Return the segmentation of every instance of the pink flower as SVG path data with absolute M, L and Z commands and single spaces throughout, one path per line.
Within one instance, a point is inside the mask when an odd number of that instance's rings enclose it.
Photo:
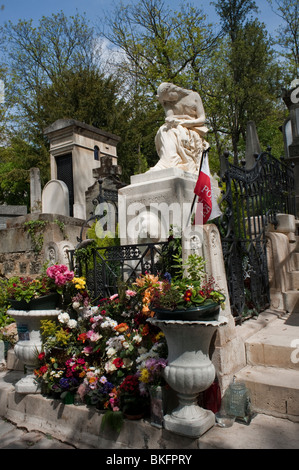
M 136 291 L 135 291 L 128 289 L 125 293 L 128 300 L 130 297 L 133 297 L 137 294 Z
M 51 279 L 53 279 L 56 285 L 61 286 L 65 285 L 68 282 L 72 280 L 74 276 L 74 272 L 68 270 L 67 266 L 63 265 L 53 265 L 49 267 L 48 267 L 46 272 L 48 276 Z
M 114 294 L 110 296 L 110 300 L 113 300 L 117 298 L 118 296 L 118 294 Z
M 93 342 L 99 341 L 100 337 L 99 333 L 94 332 L 93 330 L 89 330 L 87 333 L 87 337 Z
M 92 353 L 93 349 L 93 347 L 91 346 L 88 346 L 84 347 L 82 352 L 85 354 L 87 354 L 87 355 Z

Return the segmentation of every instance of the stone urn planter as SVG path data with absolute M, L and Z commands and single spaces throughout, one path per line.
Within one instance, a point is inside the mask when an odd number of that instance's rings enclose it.
M 199 437 L 215 424 L 215 416 L 212 411 L 201 408 L 197 403 L 199 393 L 208 389 L 215 379 L 215 369 L 209 357 L 209 350 L 211 339 L 217 328 L 227 324 L 226 317 L 221 316 L 216 320 L 199 321 L 185 320 L 161 320 L 154 317 L 147 320 L 152 324 L 158 327 L 164 332 L 168 347 L 168 364 L 164 370 L 164 377 L 169 386 L 177 392 L 179 404 L 171 413 L 164 416 L 164 428 L 175 433 L 193 438 Z
M 15 319 L 17 326 L 19 340 L 14 347 L 14 351 L 18 359 L 23 362 L 25 366 L 26 374 L 23 378 L 16 383 L 15 388 L 16 392 L 25 394 L 30 393 L 40 393 L 40 389 L 39 385 L 35 379 L 34 370 L 37 365 L 37 357 L 42 348 L 42 340 L 40 330 L 40 321 L 46 319 L 52 319 L 58 316 L 60 312 L 58 309 L 23 310 L 9 309 L 7 313 Z

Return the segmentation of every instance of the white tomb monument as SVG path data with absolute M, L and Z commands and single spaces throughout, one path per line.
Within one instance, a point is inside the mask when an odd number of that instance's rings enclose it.
M 184 89 L 170 83 L 162 83 L 157 89 L 157 97 L 165 111 L 165 123 L 161 126 L 156 135 L 155 141 L 157 152 L 160 158 L 157 164 L 146 173 L 132 176 L 130 185 L 119 191 L 119 231 L 122 244 L 126 244 L 165 241 L 168 237 L 170 226 L 177 227 L 179 231 L 183 231 L 187 225 L 194 196 L 194 190 L 198 176 L 202 155 L 209 145 L 204 138 L 208 130 L 205 126 L 205 114 L 201 98 L 198 93 Z
M 210 146 L 205 140 L 206 131 L 204 110 L 199 94 L 163 82 L 158 89 L 158 98 L 165 110 L 165 122 L 158 131 L 155 139 L 157 151 L 160 158 L 157 164 L 145 174 L 131 176 L 131 184 L 119 190 L 119 232 L 122 244 L 142 243 L 164 241 L 168 239 L 170 224 L 178 227 L 178 236 L 182 236 L 184 258 L 194 252 L 205 258 L 207 275 L 214 277 L 217 285 L 226 295 L 225 309 L 222 313 L 226 319 L 227 325 L 219 330 L 214 343 L 212 355 L 217 371 L 218 378 L 222 391 L 230 383 L 233 373 L 245 365 L 245 357 L 240 352 L 243 342 L 236 336 L 236 329 L 230 306 L 220 235 L 216 225 L 212 224 L 191 226 L 189 217 L 203 152 Z M 217 185 L 215 180 L 212 184 Z
M 42 193 L 42 213 L 65 215 L 63 216 L 69 216 L 69 193 L 67 185 L 63 181 L 57 180 L 50 180 L 45 186 Z

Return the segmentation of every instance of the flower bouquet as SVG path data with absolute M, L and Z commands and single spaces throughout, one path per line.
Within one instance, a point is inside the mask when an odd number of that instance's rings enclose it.
M 119 392 L 120 406 L 125 416 L 129 419 L 140 419 L 144 414 L 148 405 L 148 401 L 146 396 L 142 394 L 139 385 L 139 379 L 137 374 L 132 375 L 127 375 L 121 384 L 120 383 Z

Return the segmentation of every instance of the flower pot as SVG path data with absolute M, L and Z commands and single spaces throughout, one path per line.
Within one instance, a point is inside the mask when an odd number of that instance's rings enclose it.
M 46 319 L 52 319 L 58 316 L 59 310 L 55 309 L 49 310 L 27 310 L 9 309 L 7 313 L 15 319 L 17 326 L 19 341 L 15 344 L 14 351 L 18 359 L 25 364 L 26 375 L 16 383 L 15 390 L 19 393 L 41 393 L 40 387 L 34 375 L 34 369 L 36 368 L 38 360 L 37 358 L 42 349 L 42 340 L 40 330 L 40 321 Z
M 62 398 L 62 402 L 65 404 L 74 404 L 74 393 L 68 391 L 64 394 L 63 395 L 61 398 Z
M 218 321 L 203 321 L 159 320 L 155 318 L 151 318 L 146 321 L 160 328 L 164 333 L 166 338 L 168 349 L 168 363 L 163 372 L 164 378 L 169 385 L 177 394 L 179 405 L 170 413 L 164 416 L 164 428 L 175 433 L 193 438 L 199 437 L 215 424 L 215 416 L 212 411 L 201 408 L 197 402 L 199 393 L 209 388 L 215 379 L 215 368 L 209 357 L 209 348 L 212 337 L 218 327 L 227 324 L 227 319 L 220 316 Z
M 155 311 L 155 318 L 162 320 L 171 320 L 194 321 L 209 321 L 218 320 L 219 316 L 220 308 L 220 304 L 213 302 L 209 302 L 202 305 L 191 307 L 187 309 L 169 310 L 158 308 L 153 308 L 153 311 Z
M 9 299 L 9 303 L 12 309 L 17 310 L 23 310 L 27 311 L 34 310 L 51 310 L 56 308 L 58 304 L 59 298 L 59 294 L 55 292 L 36 298 L 34 298 L 27 302 L 25 300 L 21 300 Z

